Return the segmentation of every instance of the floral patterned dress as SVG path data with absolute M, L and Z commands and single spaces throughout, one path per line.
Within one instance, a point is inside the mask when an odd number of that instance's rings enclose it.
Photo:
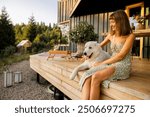
M 98 71 L 102 70 L 111 66 L 114 66 L 115 67 L 115 71 L 112 75 L 111 77 L 106 80 L 103 81 L 102 85 L 107 88 L 108 88 L 111 81 L 115 81 L 119 80 L 126 79 L 129 77 L 131 70 L 131 49 L 130 51 L 122 60 L 112 64 L 105 64 L 98 66 L 93 67 L 88 70 L 85 72 L 84 73 L 81 78 L 79 83 L 80 85 L 80 89 L 82 89 L 84 82 L 87 79 L 85 78 L 89 78 L 92 75 L 97 71 Z M 115 43 L 114 40 L 114 35 L 112 41 L 111 39 L 111 43 L 110 47 L 112 52 L 112 57 L 116 55 L 116 54 L 120 52 L 124 44 L 120 43 Z

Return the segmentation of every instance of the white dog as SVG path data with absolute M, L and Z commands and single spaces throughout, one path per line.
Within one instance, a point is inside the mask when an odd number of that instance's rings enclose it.
M 83 52 L 84 56 L 89 59 L 86 60 L 81 64 L 74 69 L 70 77 L 71 80 L 75 79 L 75 78 L 79 71 L 84 70 L 91 68 L 94 63 L 97 62 L 101 62 L 111 57 L 110 56 L 106 51 L 105 53 L 104 49 L 103 51 L 99 44 L 95 41 L 90 41 L 85 44 L 85 48 Z

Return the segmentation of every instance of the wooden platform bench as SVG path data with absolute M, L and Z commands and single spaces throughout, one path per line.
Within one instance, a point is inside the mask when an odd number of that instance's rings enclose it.
M 30 67 L 36 72 L 53 85 L 63 93 L 71 99 L 76 100 L 82 99 L 81 98 L 81 92 L 79 88 L 79 79 L 83 73 L 84 72 L 79 72 L 79 74 L 76 78 L 75 80 L 70 80 L 69 77 L 73 70 L 77 65 L 81 64 L 81 61 L 67 61 L 63 58 L 59 59 L 60 60 L 51 59 L 47 60 L 48 54 L 46 53 L 40 53 L 42 54 L 31 55 L 30 58 Z M 110 83 L 110 87 L 108 89 L 101 86 L 101 98 L 99 99 L 110 100 L 141 100 L 146 99 L 144 100 L 150 99 L 150 61 L 146 60 L 133 59 L 132 62 L 132 70 L 131 75 L 128 79 Z

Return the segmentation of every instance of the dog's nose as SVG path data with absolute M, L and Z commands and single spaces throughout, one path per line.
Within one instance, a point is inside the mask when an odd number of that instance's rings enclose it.
M 83 53 L 86 57 L 87 53 L 86 52 Z

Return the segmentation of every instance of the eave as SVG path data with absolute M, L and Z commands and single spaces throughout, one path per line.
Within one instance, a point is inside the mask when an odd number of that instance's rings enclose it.
M 75 6 L 70 14 L 70 17 L 73 17 L 86 15 L 99 13 L 112 12 L 116 10 L 121 9 L 125 10 L 125 8 L 128 4 L 129 5 L 140 2 L 145 2 L 145 5 L 148 5 L 148 0 L 129 0 L 131 1 L 123 0 L 78 0 L 77 4 Z

